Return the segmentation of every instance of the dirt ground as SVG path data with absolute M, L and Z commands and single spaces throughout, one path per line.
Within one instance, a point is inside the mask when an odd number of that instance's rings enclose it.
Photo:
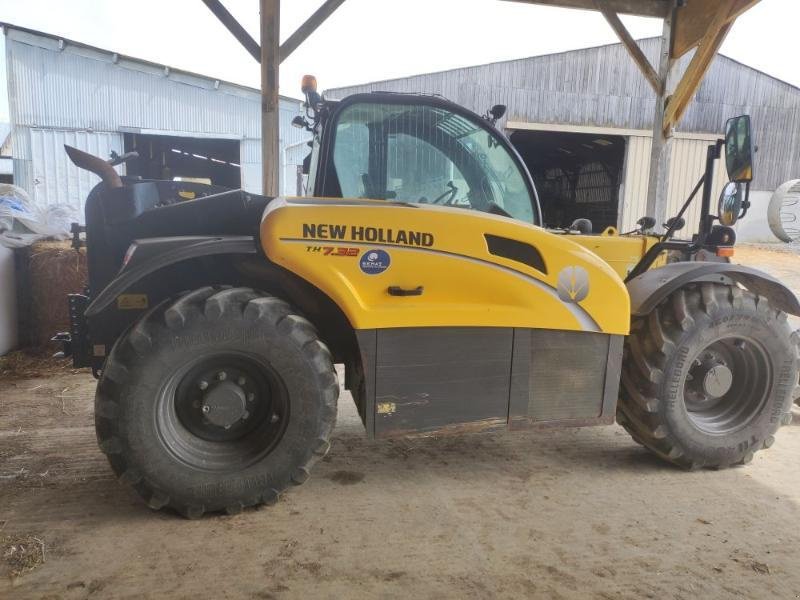
M 367 442 L 349 396 L 343 396 L 332 450 L 305 485 L 290 490 L 276 506 L 189 521 L 168 513 L 150 511 L 129 489 L 116 482 L 94 439 L 92 408 L 94 382 L 90 375 L 58 373 L 50 377 L 0 381 L 0 539 L 40 539 L 45 562 L 16 578 L 8 577 L 0 555 L 0 598 L 431 598 L 686 598 L 800 598 L 800 413 L 781 431 L 773 448 L 758 454 L 750 466 L 723 471 L 683 472 L 660 463 L 616 426 L 535 433 L 488 434 L 449 438 Z M 768 269 L 800 292 L 800 256 L 752 248 L 738 251 L 738 261 Z

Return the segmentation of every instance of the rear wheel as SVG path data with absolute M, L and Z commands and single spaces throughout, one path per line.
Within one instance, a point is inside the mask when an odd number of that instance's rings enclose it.
M 170 506 L 188 517 L 198 517 L 207 511 L 237 512 L 246 506 L 274 502 L 288 485 L 305 481 L 314 462 L 327 452 L 336 414 L 338 384 L 330 354 L 309 322 L 294 314 L 287 303 L 245 288 L 217 289 L 208 286 L 152 310 L 117 343 L 107 361 L 98 388 L 95 407 L 97 437 L 115 472 L 124 482 L 131 483 L 152 509 Z
M 703 282 L 677 291 L 647 316 L 633 320 L 631 334 L 626 341 L 626 354 L 617 419 L 635 440 L 665 459 L 686 468 L 712 467 L 720 468 L 749 462 L 757 451 L 772 445 L 777 428 L 791 420 L 790 408 L 798 376 L 797 347 L 785 314 L 770 307 L 767 299 L 736 287 Z

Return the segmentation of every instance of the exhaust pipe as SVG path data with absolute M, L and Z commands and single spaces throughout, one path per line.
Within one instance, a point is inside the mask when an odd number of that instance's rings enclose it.
M 89 171 L 99 176 L 104 183 L 110 188 L 122 188 L 123 184 L 120 176 L 109 162 L 100 158 L 77 149 L 66 144 L 64 148 L 71 161 L 78 167 Z

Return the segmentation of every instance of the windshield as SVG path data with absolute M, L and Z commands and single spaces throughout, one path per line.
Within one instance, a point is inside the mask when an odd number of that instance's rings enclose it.
M 518 163 L 494 132 L 464 116 L 436 106 L 425 105 L 363 102 L 353 104 L 342 109 L 335 126 L 333 162 L 342 196 L 392 200 L 402 202 L 460 207 L 506 215 L 530 223 L 536 223 L 535 202 Z

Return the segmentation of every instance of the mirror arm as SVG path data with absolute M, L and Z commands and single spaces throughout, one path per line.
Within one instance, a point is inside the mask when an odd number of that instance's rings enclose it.
M 738 218 L 739 219 L 745 217 L 751 205 L 749 199 L 750 186 L 750 182 L 745 182 L 745 196 L 744 200 L 742 204 L 742 211 Z
M 715 161 L 721 157 L 721 149 L 725 144 L 725 140 L 717 140 L 715 144 L 708 146 L 707 152 L 706 167 L 704 179 L 701 213 L 701 219 L 698 240 L 699 244 L 702 244 L 706 236 L 711 232 L 715 216 L 711 214 L 711 196 L 713 184 L 714 168 Z
M 685 202 L 678 213 L 674 218 L 673 224 L 666 231 L 661 238 L 661 242 L 665 242 L 671 238 L 677 228 L 678 221 L 684 214 L 705 182 L 706 176 L 704 173 L 701 177 L 686 201 Z

